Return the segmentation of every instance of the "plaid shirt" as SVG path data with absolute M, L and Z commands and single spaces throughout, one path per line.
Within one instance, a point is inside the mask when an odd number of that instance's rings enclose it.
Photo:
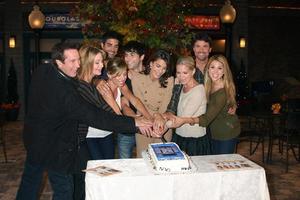
M 172 112 L 170 113 L 176 114 L 177 112 L 177 108 L 179 101 L 180 94 L 183 87 L 183 85 L 181 84 L 177 84 L 173 86 L 172 96 L 167 108 L 167 112 Z M 197 67 L 194 76 L 195 79 L 198 83 L 203 84 L 204 82 L 204 75 Z

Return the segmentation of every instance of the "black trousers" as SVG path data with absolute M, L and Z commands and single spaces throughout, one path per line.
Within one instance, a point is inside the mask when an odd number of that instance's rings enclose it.
M 86 169 L 88 159 L 89 160 L 91 160 L 91 158 L 87 145 L 86 141 L 80 143 L 78 151 L 77 162 L 76 160 L 77 169 L 74 174 L 73 176 L 74 184 L 74 192 L 73 199 L 76 200 L 85 200 L 85 173 L 81 171 L 85 169 Z

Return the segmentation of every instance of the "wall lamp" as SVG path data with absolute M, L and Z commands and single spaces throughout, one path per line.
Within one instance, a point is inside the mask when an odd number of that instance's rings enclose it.
M 219 14 L 221 21 L 223 24 L 225 28 L 226 36 L 226 48 L 225 52 L 229 63 L 231 63 L 232 41 L 232 27 L 234 22 L 236 18 L 236 12 L 235 8 L 231 5 L 231 1 L 229 0 L 225 0 L 225 3 L 220 10 Z
M 236 12 L 235 8 L 231 5 L 231 1 L 229 0 L 225 0 L 225 4 L 222 7 L 219 13 L 220 17 L 222 23 L 227 24 L 233 24 L 236 18 Z
M 34 5 L 32 10 L 28 17 L 28 21 L 30 26 L 34 32 L 35 44 L 35 61 L 33 66 L 33 70 L 37 68 L 40 63 L 40 31 L 41 33 L 43 26 L 44 28 L 45 20 L 45 15 L 40 11 L 40 7 L 38 5 Z
M 241 48 L 245 48 L 246 46 L 246 38 L 244 37 L 240 37 L 239 40 L 239 47 Z
M 16 46 L 16 36 L 13 35 L 9 37 L 9 48 L 15 48 Z

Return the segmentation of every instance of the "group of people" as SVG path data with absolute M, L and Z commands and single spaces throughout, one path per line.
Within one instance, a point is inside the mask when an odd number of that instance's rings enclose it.
M 131 158 L 134 146 L 136 145 L 136 157 L 141 157 L 143 151 L 148 148 L 148 144 L 165 141 L 174 141 L 189 155 L 201 155 L 234 153 L 235 147 L 240 130 L 240 125 L 236 113 L 235 88 L 229 65 L 224 55 L 214 55 L 210 57 L 212 39 L 206 34 L 196 34 L 192 44 L 194 57 L 188 56 L 179 56 L 176 63 L 176 76 L 174 77 L 170 52 L 161 49 L 154 51 L 145 62 L 146 50 L 144 45 L 136 41 L 130 41 L 123 48 L 123 54 L 118 54 L 122 41 L 122 37 L 119 33 L 112 31 L 103 35 L 101 46 L 87 45 L 78 46 L 67 42 L 60 43 L 54 46 L 52 53 L 52 64 L 41 65 L 35 72 L 32 79 L 28 101 L 28 110 L 24 124 L 24 142 L 27 153 L 22 179 L 16 199 L 37 199 L 44 171 L 48 171 L 48 175 L 53 191 L 53 199 L 84 199 L 84 174 L 80 170 L 85 169 L 87 161 L 93 159 L 111 159 L 115 158 L 114 132 L 117 136 L 119 158 Z

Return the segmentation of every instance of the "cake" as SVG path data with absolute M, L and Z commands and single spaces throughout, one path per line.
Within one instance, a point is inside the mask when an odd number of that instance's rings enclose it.
M 182 151 L 181 151 L 179 147 L 176 143 L 169 142 L 167 143 L 157 143 L 149 144 L 148 148 L 149 156 L 150 154 L 150 159 L 154 166 L 154 167 L 157 171 L 164 172 L 180 172 L 187 171 L 191 169 L 187 155 Z

